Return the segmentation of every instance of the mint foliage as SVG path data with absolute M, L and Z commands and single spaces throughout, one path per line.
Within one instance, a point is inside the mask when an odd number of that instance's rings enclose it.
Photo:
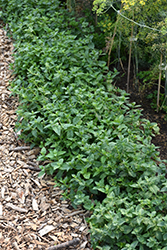
M 40 146 L 41 150 L 38 160 L 41 162 L 41 174 L 46 173 L 54 176 L 56 184 L 64 190 L 64 197 L 71 199 L 73 206 L 83 205 L 84 208 L 91 211 L 91 215 L 89 219 L 92 245 L 94 249 L 115 249 L 130 250 L 165 249 L 167 244 L 167 218 L 166 214 L 167 204 L 167 195 L 166 166 L 159 158 L 155 147 L 151 142 L 151 138 L 158 129 L 157 125 L 142 118 L 140 109 L 133 103 L 129 103 L 128 95 L 123 91 L 114 87 L 112 83 L 118 71 L 108 72 L 105 62 L 100 61 L 100 52 L 94 48 L 93 39 L 93 27 L 81 18 L 76 20 L 74 16 L 61 6 L 59 1 L 41 0 L 32 1 L 0 0 L 2 8 L 1 14 L 4 21 L 8 23 L 15 45 L 14 55 L 15 61 L 12 67 L 16 76 L 11 85 L 12 92 L 19 97 L 20 105 L 17 111 L 18 117 L 16 128 L 21 131 L 21 138 L 35 146 Z M 44 161 L 48 163 L 42 165 Z

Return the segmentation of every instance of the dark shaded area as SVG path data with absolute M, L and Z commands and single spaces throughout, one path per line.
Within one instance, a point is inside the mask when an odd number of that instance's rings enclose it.
M 167 152 L 166 148 L 167 142 L 167 121 L 164 119 L 167 115 L 165 112 L 161 111 L 158 112 L 152 108 L 150 104 L 152 102 L 147 98 L 148 94 L 153 93 L 157 88 L 155 85 L 148 89 L 143 93 L 138 93 L 140 92 L 136 91 L 133 85 L 133 77 L 132 75 L 130 82 L 130 88 L 129 92 L 130 96 L 130 102 L 136 102 L 137 105 L 141 105 L 142 112 L 143 116 L 143 117 L 151 121 L 149 122 L 156 122 L 158 125 L 160 129 L 160 134 L 155 136 L 152 140 L 152 143 L 159 147 L 157 150 L 161 153 L 160 154 L 161 159 L 167 159 Z M 127 84 L 126 86 L 127 80 L 127 74 L 123 75 L 125 76 L 119 78 L 116 82 L 115 86 L 125 90 L 126 92 Z

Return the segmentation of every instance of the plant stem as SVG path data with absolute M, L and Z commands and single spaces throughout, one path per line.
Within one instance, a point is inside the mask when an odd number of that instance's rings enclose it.
M 114 40 L 115 34 L 116 36 L 117 25 L 117 23 L 114 29 L 114 33 L 112 37 L 109 51 L 108 56 L 108 62 L 107 65 L 109 69 L 110 61 L 110 57 L 111 53 Z
M 166 99 L 167 95 L 167 73 L 166 60 L 166 52 L 165 54 L 165 105 L 167 105 Z
M 109 69 L 110 61 L 110 57 L 112 49 L 115 36 L 116 35 L 117 27 L 120 15 L 118 15 L 116 23 L 114 30 L 113 36 L 112 37 L 109 51 L 108 56 L 108 62 L 107 65 Z M 122 9 L 122 4 L 121 7 Z
M 138 88 L 138 75 L 137 77 L 138 73 L 138 62 L 137 49 L 137 42 L 138 41 L 134 42 L 135 48 L 135 67 L 136 65 L 135 70 L 135 87 L 137 91 Z
M 131 58 L 132 45 L 133 31 L 133 25 L 132 23 L 131 37 L 130 43 L 129 56 L 128 68 L 127 83 L 127 94 L 129 91 L 129 86 L 130 72 Z M 134 18 L 134 11 L 133 13 L 133 20 Z
M 161 74 L 162 70 L 161 72 L 162 57 L 162 53 L 161 52 L 160 63 L 160 69 L 159 76 L 158 87 L 157 100 L 157 113 L 159 109 L 159 102 L 160 92 L 161 78 Z

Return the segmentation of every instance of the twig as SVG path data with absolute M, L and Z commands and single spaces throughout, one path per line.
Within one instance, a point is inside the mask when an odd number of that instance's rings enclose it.
M 39 166 L 35 163 L 30 161 L 27 161 L 27 164 L 29 164 L 35 167 Z
M 29 169 L 35 171 L 41 171 L 41 169 L 37 167 L 28 166 L 24 165 L 25 166 L 20 166 L 15 169 L 14 171 L 16 171 L 21 168 L 25 169 Z M 0 158 L 0 160 L 1 160 L 1 159 Z
M 129 88 L 130 74 L 131 59 L 132 48 L 132 44 L 133 32 L 134 28 L 132 23 L 131 36 L 130 42 L 129 55 L 128 68 L 127 83 L 127 94 L 129 92 Z M 133 13 L 133 20 L 134 18 L 134 11 Z
M 21 166 L 23 167 L 21 168 L 28 169 L 35 171 L 41 171 L 41 169 L 39 168 L 34 167 L 30 166 Z
M 28 211 L 28 210 L 14 205 L 10 203 L 8 203 L 7 202 L 6 207 L 8 207 L 19 212 L 23 213 L 27 213 Z
M 80 243 L 80 239 L 79 238 L 75 238 L 77 239 L 74 239 L 70 241 L 68 241 L 64 243 L 57 245 L 58 246 L 49 247 L 48 250 L 59 250 L 63 248 L 66 248 L 70 246 L 77 245 Z
M 6 167 L 6 166 L 1 158 L 0 159 L 1 163 Z
M 119 60 L 121 67 L 124 72 L 125 74 L 126 72 L 124 68 L 123 65 L 121 58 L 119 58 Z
M 38 236 L 39 237 L 43 240 L 47 242 L 48 243 L 50 243 L 50 241 L 45 238 L 36 232 L 36 233 Z
M 114 33 L 111 39 L 110 46 L 108 54 L 108 60 L 107 65 L 109 69 L 110 63 L 110 57 L 113 45 L 115 36 L 116 35 L 117 25 L 116 25 L 114 29 Z M 117 23 L 116 22 L 116 24 L 117 24 Z
M 113 35 L 111 39 L 110 46 L 108 54 L 108 60 L 107 65 L 109 69 L 110 63 L 110 57 L 113 45 L 115 36 L 117 31 L 117 27 L 119 19 L 119 16 L 118 16 L 116 21 L 116 25 L 115 26 Z M 121 7 L 122 9 L 122 5 L 121 3 Z
M 84 211 L 86 210 L 82 210 L 78 211 L 75 211 L 69 214 L 65 215 L 65 217 L 71 217 L 78 214 L 86 212 Z
M 14 171 L 14 172 L 20 169 L 21 168 L 23 167 L 21 166 L 19 166 L 15 168 Z
M 19 245 L 18 247 L 17 242 L 13 242 L 13 246 L 14 246 L 16 250 L 20 250 Z
M 159 77 L 158 86 L 157 100 L 157 113 L 159 109 L 159 102 L 160 92 L 161 80 L 161 76 L 162 72 L 160 67 Z M 160 62 L 160 66 L 161 68 L 162 60 L 162 54 L 161 52 Z
M 24 146 L 22 147 L 10 148 L 9 151 L 19 151 L 31 149 L 30 148 L 29 146 Z

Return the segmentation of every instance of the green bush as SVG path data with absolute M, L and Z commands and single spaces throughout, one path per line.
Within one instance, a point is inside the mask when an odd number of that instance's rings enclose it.
M 107 250 L 112 249 L 131 249 L 148 250 L 167 249 L 166 197 L 167 185 L 165 176 L 166 172 L 166 166 L 159 158 L 155 147 L 151 142 L 151 137 L 158 129 L 157 125 L 141 118 L 141 112 L 134 103 L 130 104 L 127 93 L 113 87 L 112 83 L 117 71 L 107 73 L 106 63 L 99 60 L 99 52 L 94 49 L 92 29 L 84 19 L 77 20 L 66 10 L 61 8 L 58 1 L 42 0 L 31 1 L 27 0 L 21 1 L 12 0 L 6 1 L 0 0 L 4 20 L 8 22 L 12 35 L 15 40 L 15 49 L 14 53 L 15 61 L 13 68 L 16 77 L 11 84 L 12 93 L 19 96 L 20 104 L 17 112 L 18 116 L 17 129 L 21 131 L 21 137 L 33 146 L 37 145 L 41 147 L 41 152 L 38 159 L 42 162 L 49 159 L 48 164 L 41 166 L 41 175 L 45 172 L 54 176 L 56 184 L 64 190 L 64 198 L 70 198 L 75 207 L 81 204 L 92 213 L 90 220 L 92 247 Z

